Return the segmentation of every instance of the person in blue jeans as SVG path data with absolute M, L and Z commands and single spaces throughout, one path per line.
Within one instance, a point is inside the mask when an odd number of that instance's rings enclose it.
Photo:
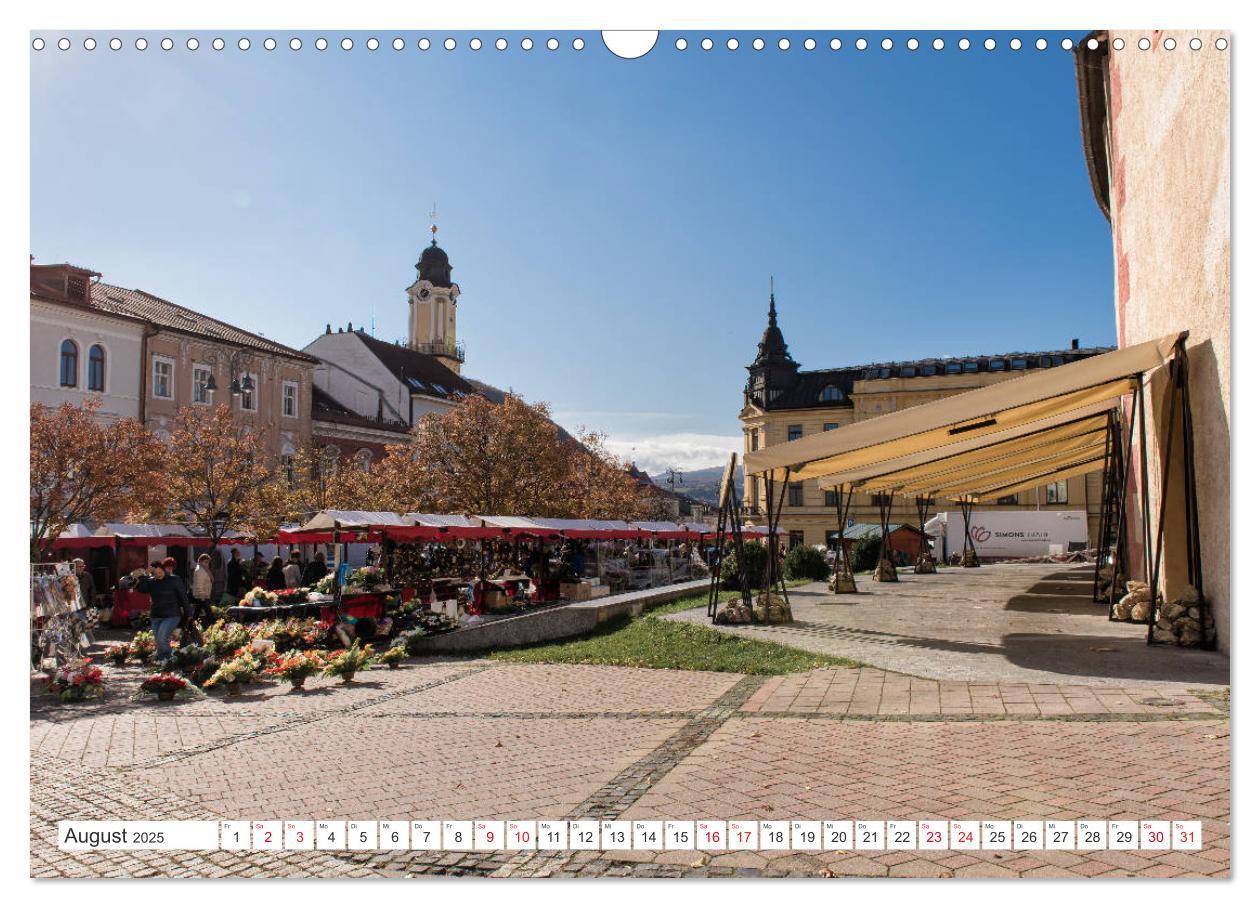
M 148 574 L 138 580 L 134 589 L 148 594 L 151 600 L 150 611 L 151 628 L 156 642 L 156 658 L 160 664 L 171 657 L 170 639 L 173 633 L 180 625 L 185 609 L 189 604 L 187 588 L 181 579 L 167 571 L 161 562 L 154 561 Z

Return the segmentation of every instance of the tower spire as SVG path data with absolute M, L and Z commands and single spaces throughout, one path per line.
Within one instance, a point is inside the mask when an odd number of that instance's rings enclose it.
M 777 326 L 777 315 L 775 303 L 774 288 L 774 279 L 772 274 L 770 277 L 770 297 L 769 320 L 769 324 L 773 326 Z
M 431 243 L 432 247 L 437 245 L 436 238 L 438 230 L 438 227 L 436 223 L 437 212 L 436 207 L 436 202 L 434 201 L 431 208 L 430 215 L 430 229 L 432 238 Z

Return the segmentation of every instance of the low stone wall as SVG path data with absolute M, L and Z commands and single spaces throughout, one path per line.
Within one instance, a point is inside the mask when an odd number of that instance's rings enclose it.
M 536 612 L 485 622 L 423 639 L 420 652 L 424 654 L 466 653 L 493 650 L 565 639 L 590 633 L 599 625 L 622 616 L 637 616 L 649 607 L 665 603 L 706 591 L 709 584 L 707 578 L 646 590 L 625 593 L 582 602 L 576 602 Z

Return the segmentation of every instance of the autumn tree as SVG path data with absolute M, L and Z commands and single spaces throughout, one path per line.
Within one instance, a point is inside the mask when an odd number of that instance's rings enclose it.
M 183 407 L 178 411 L 165 454 L 162 481 L 165 500 L 161 517 L 202 528 L 215 546 L 227 528 L 247 524 L 261 537 L 271 535 L 282 516 L 273 511 L 280 496 L 278 483 L 283 481 L 277 464 L 265 455 L 256 430 L 235 420 L 228 406 L 219 405 L 212 408 Z
M 371 483 L 380 507 L 391 510 L 475 514 L 513 514 L 546 517 L 636 517 L 632 482 L 604 447 L 602 437 L 592 433 L 578 440 L 563 435 L 551 419 L 546 403 L 530 404 L 510 393 L 500 405 L 479 396 L 468 396 L 449 412 L 423 416 L 409 443 L 390 446 L 388 454 L 373 471 Z
M 116 520 L 135 508 L 148 509 L 157 493 L 156 475 L 162 459 L 162 446 L 136 420 L 127 418 L 106 422 L 98 416 L 100 400 L 92 397 L 79 407 L 64 403 L 55 410 L 39 404 L 30 407 L 30 527 L 32 560 L 37 560 L 46 543 L 60 535 L 71 523 L 90 520 Z
M 392 497 L 386 495 L 377 475 L 341 461 L 325 449 L 311 446 L 298 451 L 287 463 L 282 464 L 275 481 L 266 483 L 260 495 L 268 501 L 263 509 L 276 516 L 279 522 L 303 522 L 315 513 L 328 509 L 373 510 L 389 510 L 393 504 Z

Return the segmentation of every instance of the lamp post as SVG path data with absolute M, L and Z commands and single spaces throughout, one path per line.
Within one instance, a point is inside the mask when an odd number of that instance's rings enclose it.
M 229 371 L 231 375 L 230 392 L 234 397 L 238 397 L 243 393 L 252 393 L 256 386 L 254 380 L 249 373 L 247 363 L 243 378 L 237 378 L 243 358 L 242 351 L 234 350 L 229 358 Z M 207 392 L 217 391 L 218 387 L 212 371 L 208 378 L 202 385 L 203 390 Z M 216 354 L 216 367 L 218 358 Z

